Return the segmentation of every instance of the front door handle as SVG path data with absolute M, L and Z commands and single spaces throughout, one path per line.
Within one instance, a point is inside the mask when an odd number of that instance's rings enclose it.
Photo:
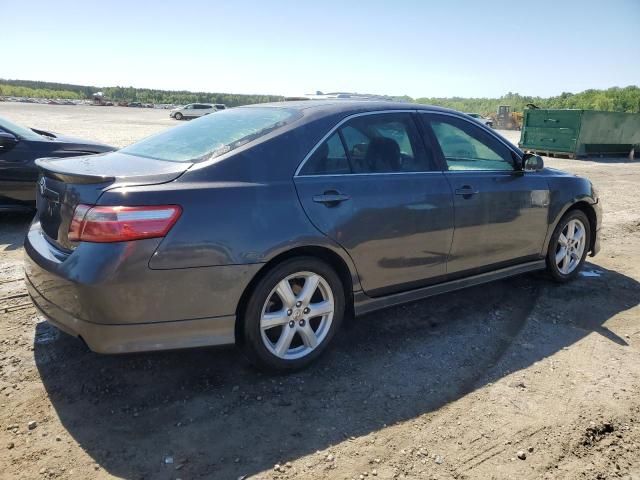
M 328 191 L 321 195 L 316 195 L 312 197 L 313 201 L 317 203 L 322 203 L 329 207 L 337 206 L 339 204 L 345 201 L 350 200 L 350 196 L 340 193 L 336 191 Z
M 468 185 L 465 185 L 460 188 L 455 190 L 455 194 L 463 196 L 465 198 L 470 198 L 474 195 L 479 193 L 479 191 Z

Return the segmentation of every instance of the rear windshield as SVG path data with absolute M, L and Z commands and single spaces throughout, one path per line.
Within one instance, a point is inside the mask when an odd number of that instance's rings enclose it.
M 160 160 L 182 162 L 196 162 L 210 159 L 228 152 L 263 136 L 300 117 L 300 113 L 291 109 L 272 107 L 243 107 L 224 110 L 210 114 L 145 139 L 119 150 L 123 153 Z

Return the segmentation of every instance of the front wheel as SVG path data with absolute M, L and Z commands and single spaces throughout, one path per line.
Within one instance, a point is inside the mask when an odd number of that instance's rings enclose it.
M 177 120 L 181 120 L 183 119 L 183 115 L 179 112 L 175 114 L 174 118 Z
M 590 224 L 586 215 L 581 210 L 572 210 L 563 217 L 558 224 L 551 238 L 546 258 L 547 270 L 556 281 L 566 282 L 575 278 L 584 264 L 590 243 Z
M 243 315 L 243 328 L 242 349 L 250 361 L 259 368 L 270 371 L 293 371 L 306 367 L 318 357 L 327 347 L 341 323 L 345 309 L 345 298 L 344 291 L 340 278 L 329 265 L 313 257 L 301 257 L 283 262 L 271 270 L 259 281 L 250 297 Z

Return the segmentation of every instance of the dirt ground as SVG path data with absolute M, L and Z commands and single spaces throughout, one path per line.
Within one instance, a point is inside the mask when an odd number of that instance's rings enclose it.
M 39 318 L 26 296 L 21 270 L 22 242 L 29 217 L 4 215 L 0 220 L 0 478 L 261 479 L 315 478 L 320 479 L 406 478 L 411 479 L 640 479 L 640 162 L 596 158 L 588 160 L 545 159 L 546 164 L 589 177 L 598 186 L 604 209 L 602 253 L 590 259 L 583 276 L 569 285 L 554 285 L 543 273 L 531 274 L 379 312 L 351 321 L 337 338 L 335 346 L 313 367 L 295 375 L 272 377 L 255 372 L 233 347 L 119 356 L 100 356 L 89 351 L 80 341 L 59 332 Z M 22 124 L 100 140 L 119 146 L 175 123 L 166 111 L 103 107 L 52 106 L 0 103 L 0 115 Z M 504 133 L 516 142 L 516 132 Z

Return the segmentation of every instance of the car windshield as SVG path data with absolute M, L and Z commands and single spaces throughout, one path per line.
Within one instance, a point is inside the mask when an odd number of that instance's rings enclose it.
M 47 137 L 39 134 L 28 128 L 23 127 L 15 124 L 5 119 L 0 117 L 0 129 L 13 134 L 23 139 L 28 140 L 36 140 L 40 141 L 44 139 L 50 139 Z
M 124 148 L 119 152 L 160 160 L 182 162 L 194 162 L 207 160 L 216 157 L 248 143 L 281 127 L 300 116 L 299 112 L 291 109 L 270 107 L 244 107 L 220 111 L 214 114 L 207 115 L 183 125 L 175 127 Z

